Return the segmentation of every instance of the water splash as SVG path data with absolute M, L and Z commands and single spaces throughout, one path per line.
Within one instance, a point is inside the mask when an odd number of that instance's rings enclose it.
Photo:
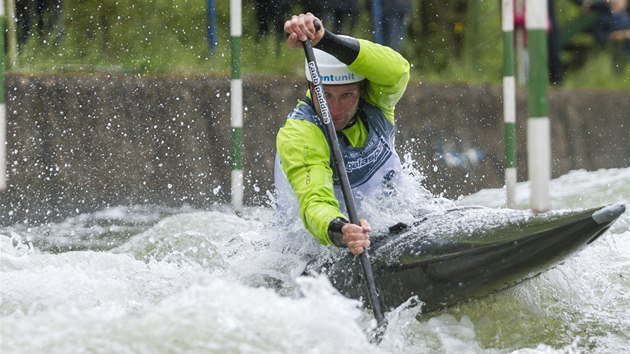
M 418 306 L 410 302 L 386 314 L 390 324 L 380 347 L 371 345 L 366 336 L 373 326 L 372 313 L 338 294 L 322 276 L 302 276 L 307 261 L 327 255 L 328 250 L 319 246 L 305 231 L 298 220 L 279 230 L 273 208 L 247 208 L 242 217 L 235 216 L 228 207 L 205 210 L 138 207 L 118 207 L 78 216 L 60 223 L 38 226 L 16 225 L 0 230 L 0 350 L 4 353 L 132 352 L 137 353 L 222 353 L 229 352 L 324 353 L 333 352 L 356 353 L 529 353 L 622 352 L 630 342 L 629 276 L 630 272 L 630 213 L 626 212 L 612 228 L 585 251 L 551 271 L 508 290 L 437 313 L 421 314 Z M 616 202 L 630 203 L 628 182 L 630 168 L 589 172 L 576 170 L 552 182 L 553 208 L 583 208 Z M 387 194 L 380 204 L 366 205 L 373 224 L 389 225 L 393 217 L 412 218 L 409 203 L 422 203 L 423 207 L 438 211 L 459 204 L 480 204 L 499 208 L 505 193 L 502 189 L 484 191 L 456 202 L 430 198 L 422 186 L 422 176 L 410 169 L 403 182 L 410 186 L 398 189 L 405 203 Z M 527 183 L 518 185 L 517 195 L 527 195 Z

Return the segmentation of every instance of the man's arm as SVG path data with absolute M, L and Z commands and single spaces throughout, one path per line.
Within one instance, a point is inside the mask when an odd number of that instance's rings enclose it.
M 328 235 L 329 223 L 336 218 L 345 218 L 339 210 L 339 202 L 335 197 L 332 179 L 332 171 L 330 167 L 330 154 L 327 142 L 322 132 L 316 125 L 303 120 L 289 119 L 278 133 L 276 141 L 277 148 L 281 161 L 282 168 L 294 190 L 300 206 L 299 213 L 306 229 L 318 239 L 321 244 L 328 245 L 333 244 Z
M 385 114 L 392 124 L 394 123 L 394 110 L 395 106 L 405 92 L 410 76 L 410 65 L 408 61 L 393 49 L 365 40 L 359 40 L 361 49 L 357 58 L 348 68 L 367 78 L 369 82 L 366 89 L 365 97 L 366 101 L 380 108 Z
M 366 101 L 382 109 L 390 121 L 394 124 L 394 109 L 396 104 L 403 95 L 409 81 L 410 73 L 410 66 L 407 60 L 393 49 L 369 41 L 346 36 L 342 36 L 325 31 L 316 48 L 326 51 L 347 65 L 352 71 L 365 77 L 368 81 L 365 96 Z

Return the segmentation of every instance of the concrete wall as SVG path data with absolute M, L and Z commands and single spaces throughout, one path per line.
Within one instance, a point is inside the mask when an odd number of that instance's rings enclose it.
M 11 75 L 6 78 L 7 106 L 7 147 L 9 188 L 0 194 L 0 212 L 2 224 L 21 222 L 34 223 L 48 221 L 109 206 L 147 203 L 174 206 L 187 204 L 198 207 L 229 201 L 231 141 L 230 128 L 229 80 L 225 78 L 191 77 L 187 78 L 116 76 L 48 76 L 36 77 Z M 501 87 L 476 87 L 432 84 L 410 86 L 398 109 L 399 132 L 397 142 L 400 153 L 408 152 L 427 176 L 426 185 L 431 191 L 454 197 L 484 188 L 502 186 L 503 135 Z M 551 91 L 550 95 L 553 138 L 553 175 L 558 176 L 570 170 L 626 167 L 630 165 L 630 92 L 578 91 Z M 275 133 L 305 88 L 302 80 L 245 77 L 244 82 L 245 199 L 247 204 L 265 204 L 267 191 L 272 189 Z M 519 180 L 527 179 L 525 147 L 526 105 L 524 92 L 519 92 L 517 104 Z

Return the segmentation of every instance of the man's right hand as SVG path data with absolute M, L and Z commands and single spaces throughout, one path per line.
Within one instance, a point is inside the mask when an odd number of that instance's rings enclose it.
M 315 22 L 321 22 L 318 18 L 309 12 L 305 14 L 295 15 L 290 19 L 286 21 L 283 28 L 288 35 L 288 46 L 291 48 L 302 48 L 302 43 L 307 40 L 311 40 L 312 45 L 315 46 L 325 34 L 323 24 L 318 31 L 315 28 Z

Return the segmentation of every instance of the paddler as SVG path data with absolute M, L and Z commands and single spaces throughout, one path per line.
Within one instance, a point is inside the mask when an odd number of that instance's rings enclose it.
M 338 138 L 352 190 L 359 206 L 362 200 L 372 197 L 394 183 L 403 168 L 395 148 L 395 106 L 408 86 L 410 65 L 407 60 L 391 48 L 362 39 L 333 34 L 325 29 L 325 25 L 311 13 L 292 16 L 284 25 L 289 48 L 302 49 L 302 43 L 309 38 L 312 42 L 328 106 Z M 278 133 L 276 143 L 277 152 L 274 174 L 278 209 L 292 216 L 298 213 L 306 229 L 319 240 L 321 244 L 348 248 L 353 254 L 360 254 L 370 245 L 369 234 L 371 230 L 369 223 L 363 218 L 359 225 L 350 224 L 344 215 L 343 197 L 331 164 L 331 155 L 324 128 L 318 117 L 320 106 L 315 99 L 314 85 L 307 69 L 308 90 L 305 98 L 298 100 L 297 104 Z M 316 31 L 315 22 L 322 25 Z

